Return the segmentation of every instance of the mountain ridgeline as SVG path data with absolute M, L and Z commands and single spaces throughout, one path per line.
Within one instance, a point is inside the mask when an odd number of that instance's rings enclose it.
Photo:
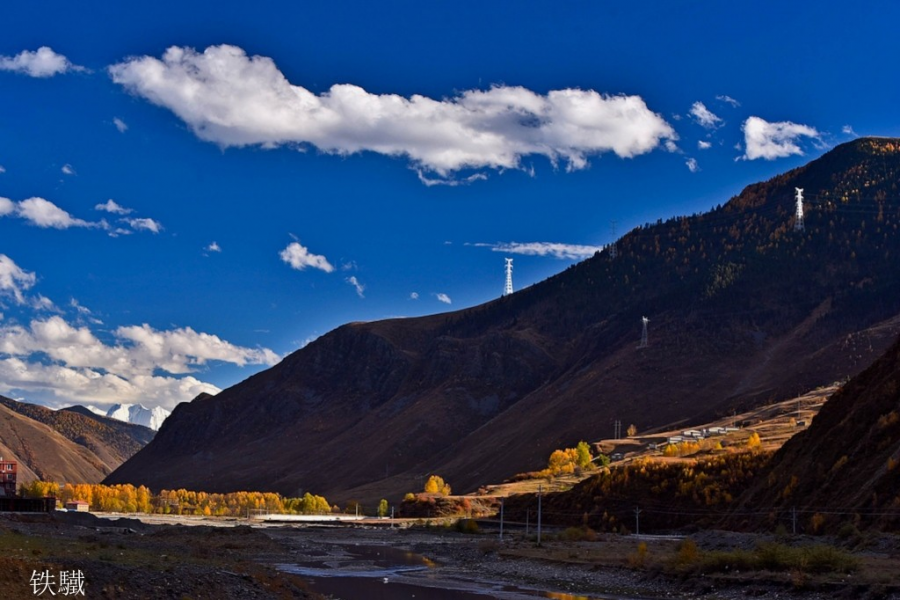
M 612 435 L 616 419 L 644 431 L 669 423 L 698 421 L 767 401 L 778 400 L 860 372 L 885 350 L 900 329 L 900 279 L 895 273 L 900 252 L 900 140 L 864 138 L 838 147 L 814 162 L 753 186 L 711 212 L 636 228 L 617 242 L 618 257 L 602 252 L 534 286 L 477 307 L 439 315 L 344 325 L 284 359 L 280 364 L 214 396 L 179 405 L 151 443 L 111 475 L 106 482 L 225 491 L 240 489 L 273 490 L 293 496 L 307 490 L 340 499 L 389 497 L 420 488 L 429 473 L 439 473 L 460 493 L 544 465 L 552 449 Z M 803 230 L 795 228 L 794 188 L 806 190 Z M 643 316 L 649 317 L 649 346 L 638 349 Z
M 0 457 L 19 462 L 19 483 L 27 483 L 35 479 L 77 483 L 98 483 L 152 439 L 154 432 L 146 427 L 126 423 L 94 414 L 84 407 L 73 407 L 56 411 L 42 406 L 14 400 L 0 396 Z

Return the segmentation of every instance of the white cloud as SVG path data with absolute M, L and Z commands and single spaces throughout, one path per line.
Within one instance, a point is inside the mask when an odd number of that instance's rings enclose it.
M 508 242 L 495 244 L 483 243 L 468 244 L 477 247 L 487 247 L 496 252 L 537 256 L 547 256 L 559 259 L 574 260 L 579 260 L 587 258 L 602 250 L 602 246 L 583 245 L 547 242 L 533 242 L 529 243 Z
M 11 200 L 7 198 L 0 197 L 0 217 L 8 215 L 14 213 L 16 209 L 16 204 Z
M 149 218 L 134 218 L 130 219 L 121 219 L 125 222 L 133 228 L 133 229 L 138 231 L 143 230 L 149 231 L 155 234 L 159 233 L 163 228 L 161 224 L 153 219 Z
M 70 298 L 69 306 L 75 310 L 78 314 L 84 316 L 92 314 L 92 311 L 86 307 L 82 306 L 75 298 Z
M 1 165 L 0 166 L 0 174 L 2 174 L 6 172 L 6 168 Z
M 0 296 L 10 296 L 19 304 L 24 303 L 24 291 L 32 287 L 36 281 L 36 277 L 35 273 L 26 271 L 18 266 L 14 261 L 4 254 L 0 254 Z
M 844 125 L 842 128 L 842 133 L 856 137 L 858 137 L 858 134 L 853 130 L 852 126 L 848 125 Z
M 38 294 L 38 295 L 30 299 L 31 307 L 35 310 L 44 311 L 61 312 L 51 300 L 45 296 Z
M 220 253 L 222 250 L 218 243 L 216 241 L 212 241 L 208 246 L 206 246 L 205 250 L 209 252 L 213 252 Z
M 735 99 L 727 95 L 717 95 L 716 98 L 718 100 L 729 104 L 733 107 L 737 107 L 741 106 L 741 103 Z
M 412 292 L 410 295 L 410 299 L 413 300 L 418 300 L 419 298 L 419 294 L 416 292 Z
M 77 174 L 76 171 L 72 165 L 67 163 L 61 168 L 61 172 L 64 174 L 72 176 Z
M 451 304 L 452 302 L 451 298 L 446 294 L 444 293 L 436 293 L 435 295 L 438 301 L 439 301 L 446 304 Z
M 722 123 L 722 119 L 713 113 L 701 102 L 697 101 L 692 106 L 690 110 L 690 114 L 698 124 L 707 129 L 715 129 Z
M 660 115 L 651 111 L 640 96 L 604 95 L 591 90 L 563 89 L 541 95 L 521 87 L 497 86 L 487 90 L 468 90 L 450 99 L 436 100 L 418 95 L 373 94 L 355 85 L 338 84 L 319 95 L 289 82 L 270 57 L 249 56 L 239 47 L 224 45 L 208 47 L 202 54 L 190 48 L 170 47 L 160 60 L 149 56 L 131 58 L 108 69 L 114 81 L 134 93 L 177 114 L 199 138 L 225 146 L 259 145 L 264 147 L 311 145 L 324 152 L 345 155 L 366 151 L 409 158 L 417 168 L 445 177 L 463 168 L 520 169 L 523 155 L 544 155 L 554 163 L 564 162 L 568 171 L 585 168 L 590 156 L 612 151 L 620 157 L 632 157 L 652 151 L 667 139 L 677 139 L 677 134 Z
M 92 223 L 74 217 L 51 202 L 39 197 L 33 197 L 20 202 L 15 208 L 14 214 L 36 226 L 44 228 L 67 229 L 73 227 L 100 227 L 101 223 Z M 0 207 L 0 215 L 9 214 Z
M 695 173 L 701 170 L 696 159 L 692 158 L 688 158 L 685 163 L 687 167 L 691 173 Z
M 709 141 L 699 140 L 698 143 L 698 148 L 702 150 L 709 149 L 712 145 Z
M 345 281 L 354 287 L 357 294 L 360 298 L 364 298 L 365 285 L 361 284 L 355 276 L 350 277 L 345 279 Z
M 804 136 L 820 142 L 820 133 L 812 127 L 787 121 L 770 123 L 756 116 L 750 116 L 742 126 L 745 138 L 745 152 L 742 158 L 749 160 L 754 160 L 760 158 L 771 160 L 792 155 L 803 155 L 803 151 L 796 142 Z
M 274 365 L 280 358 L 271 350 L 240 347 L 212 335 L 195 331 L 189 327 L 164 331 L 156 330 L 148 325 L 119 327 L 113 332 L 115 343 L 107 344 L 98 339 L 88 327 L 74 327 L 58 315 L 45 319 L 32 320 L 28 327 L 11 325 L 0 328 L 0 391 L 18 389 L 50 391 L 59 398 L 108 402 L 141 399 L 170 406 L 193 397 L 202 391 L 217 392 L 217 388 L 188 375 L 212 360 L 243 366 L 250 364 Z M 40 356 L 48 358 L 50 362 L 30 360 Z
M 0 71 L 12 71 L 38 78 L 45 78 L 71 71 L 82 71 L 87 70 L 82 67 L 72 64 L 64 55 L 58 54 L 48 47 L 44 46 L 35 51 L 23 51 L 14 57 L 0 56 Z
M 56 364 L 45 364 L 30 362 L 17 358 L 0 359 L 0 393 L 8 393 L 13 390 L 25 390 L 32 393 L 47 392 L 56 397 L 61 405 L 74 402 L 102 404 L 125 403 L 140 403 L 152 406 L 161 406 L 171 409 L 180 402 L 189 400 L 204 392 L 214 395 L 221 390 L 215 386 L 201 381 L 192 376 L 172 377 L 153 375 L 143 375 L 130 379 L 88 368 L 72 368 Z
M 125 133 L 128 129 L 128 125 L 121 119 L 117 117 L 113 117 L 113 123 L 117 130 L 121 133 Z
M 330 273 L 334 271 L 334 268 L 324 256 L 320 255 L 311 254 L 308 249 L 297 242 L 293 242 L 279 253 L 280 258 L 286 263 L 296 270 L 303 270 L 309 267 L 315 268 Z
M 453 187 L 463 185 L 467 185 L 479 180 L 487 180 L 488 176 L 483 173 L 476 173 L 462 179 L 456 179 L 449 177 L 428 177 L 422 169 L 417 169 L 417 174 L 420 182 L 429 187 L 439 185 Z
M 128 225 L 131 229 L 127 229 L 120 227 L 114 229 L 107 226 L 104 221 L 102 226 L 107 229 L 111 237 L 117 237 L 120 235 L 129 235 L 135 231 L 149 231 L 155 234 L 159 233 L 163 228 L 160 222 L 150 218 L 121 218 L 119 221 Z M 110 198 L 106 203 L 98 204 L 93 207 L 97 210 L 119 215 L 127 215 L 133 213 L 133 209 L 127 208 L 119 204 Z
M 130 214 L 133 210 L 122 206 L 117 203 L 114 200 L 110 199 L 105 203 L 95 205 L 95 210 L 103 211 L 115 214 L 123 215 Z

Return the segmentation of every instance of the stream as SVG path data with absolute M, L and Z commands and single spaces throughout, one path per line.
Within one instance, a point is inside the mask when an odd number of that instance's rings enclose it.
M 485 600 L 490 597 L 505 600 L 534 600 L 538 598 L 549 598 L 555 600 L 641 600 L 616 596 L 581 595 L 524 588 L 503 584 L 492 584 L 478 581 L 437 576 L 430 571 L 437 565 L 425 556 L 388 546 L 360 545 L 342 545 L 334 546 L 334 551 L 309 553 L 301 564 L 277 564 L 278 569 L 298 575 L 309 583 L 311 591 L 343 600 Z

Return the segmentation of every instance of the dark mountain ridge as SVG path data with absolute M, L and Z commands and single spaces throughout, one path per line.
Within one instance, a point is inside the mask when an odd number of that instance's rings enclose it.
M 293 495 L 306 490 L 340 498 L 375 498 L 420 489 L 426 475 L 437 471 L 460 492 L 542 465 L 553 448 L 610 435 L 616 419 L 644 430 L 678 421 L 696 421 L 768 400 L 780 399 L 859 372 L 887 347 L 900 327 L 900 278 L 894 277 L 894 257 L 900 255 L 900 200 L 896 189 L 900 174 L 900 142 L 869 138 L 842 145 L 804 167 L 752 186 L 714 211 L 639 227 L 618 241 L 618 258 L 602 252 L 534 286 L 477 307 L 439 315 L 344 325 L 284 359 L 280 364 L 212 397 L 179 405 L 150 444 L 109 477 L 106 482 L 225 491 L 240 489 L 272 490 Z M 803 231 L 795 231 L 794 188 L 804 188 L 807 200 Z M 649 317 L 649 347 L 638 349 L 642 315 Z

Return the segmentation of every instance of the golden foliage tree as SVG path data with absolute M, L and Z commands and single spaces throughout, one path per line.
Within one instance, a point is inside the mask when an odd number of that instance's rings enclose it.
M 430 494 L 451 495 L 451 486 L 445 482 L 442 477 L 435 475 L 431 475 L 424 485 L 424 493 Z

